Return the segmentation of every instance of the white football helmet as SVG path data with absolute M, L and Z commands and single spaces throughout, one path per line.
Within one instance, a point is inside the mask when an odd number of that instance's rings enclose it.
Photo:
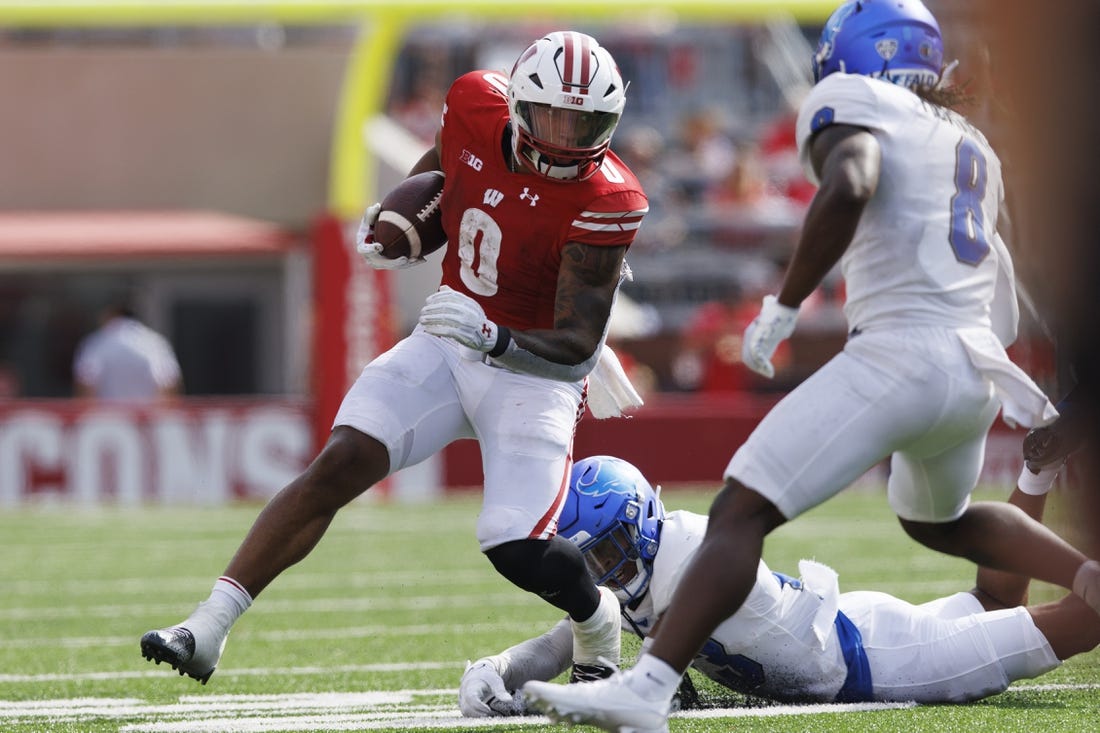
M 537 174 L 558 180 L 584 180 L 592 176 L 599 168 L 625 105 L 625 87 L 616 64 L 609 52 L 590 36 L 574 31 L 560 31 L 551 33 L 532 44 L 520 55 L 510 75 L 508 94 L 514 152 L 523 165 Z

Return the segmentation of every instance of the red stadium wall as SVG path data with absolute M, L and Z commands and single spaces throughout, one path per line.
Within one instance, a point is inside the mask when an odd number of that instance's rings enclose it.
M 304 403 L 284 400 L 208 400 L 190 399 L 171 406 L 148 408 L 122 405 L 106 406 L 84 401 L 0 401 L 0 506 L 59 500 L 90 504 L 118 503 L 221 504 L 234 500 L 266 500 L 300 472 L 312 456 L 309 411 Z
M 632 462 L 655 481 L 662 483 L 705 482 L 717 483 L 732 453 L 732 447 L 741 444 L 774 401 L 770 399 L 695 395 L 663 395 L 650 398 L 644 408 L 625 418 L 597 420 L 586 413 L 577 430 L 573 454 L 577 458 L 599 454 L 614 455 Z M 478 486 L 482 479 L 479 449 L 475 441 L 461 441 L 448 447 L 445 452 L 444 482 L 448 487 Z
M 30 502 L 70 501 L 87 504 L 129 504 L 148 503 L 217 505 L 236 500 L 265 501 L 300 472 L 315 455 L 315 409 L 307 402 L 273 399 L 188 399 L 166 407 L 107 406 L 83 401 L 0 401 L 0 507 Z M 587 415 L 577 430 L 574 455 L 614 454 L 634 462 L 653 480 L 666 486 L 699 482 L 717 487 L 728 459 L 771 405 L 771 400 L 717 399 L 695 396 L 661 396 L 630 418 L 598 421 Z M 451 445 L 443 452 L 438 471 L 411 472 L 409 480 L 420 484 L 408 496 L 421 500 L 446 491 L 476 490 L 482 480 L 477 442 L 466 440 Z M 1022 430 L 1011 431 L 998 421 L 990 437 L 982 481 L 1010 486 L 1019 472 Z M 372 493 L 397 499 L 403 495 L 383 485 Z M 884 479 L 885 469 L 879 466 L 874 478 Z
M 652 481 L 666 485 L 701 482 L 717 487 L 730 457 L 776 400 L 767 398 L 734 396 L 714 397 L 703 395 L 661 395 L 650 398 L 644 408 L 627 418 L 596 420 L 587 414 L 578 427 L 574 447 L 574 458 L 600 454 L 615 455 L 635 463 Z M 982 482 L 1012 484 L 1020 471 L 1023 430 L 1011 430 L 998 419 L 988 440 Z M 444 451 L 444 484 L 449 488 L 478 487 L 483 479 L 477 442 L 468 440 L 453 444 Z M 874 475 L 881 480 L 886 479 L 885 465 L 875 468 Z

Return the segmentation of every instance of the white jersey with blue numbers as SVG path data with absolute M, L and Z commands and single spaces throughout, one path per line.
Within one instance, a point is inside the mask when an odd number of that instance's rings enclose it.
M 917 606 L 883 593 L 867 591 L 839 593 L 837 573 L 820 563 L 804 560 L 799 563 L 800 579 L 772 572 L 763 561 L 759 563 L 756 582 L 742 607 L 714 631 L 691 667 L 734 691 L 777 700 L 808 702 L 912 701 L 928 703 L 969 701 L 1000 693 L 1013 681 L 1043 674 L 1061 664 L 1025 607 L 985 612 L 973 594 L 960 593 Z M 669 605 L 676 586 L 706 533 L 707 517 L 686 511 L 673 511 L 664 518 L 648 591 L 636 609 L 624 608 L 623 631 L 646 637 Z M 523 641 L 489 658 L 511 692 L 529 680 L 551 680 L 569 668 L 573 649 L 571 621 L 567 617 L 543 635 Z
M 850 328 L 864 330 L 880 326 L 940 325 L 950 327 L 994 326 L 1003 343 L 1014 339 L 1017 315 L 1011 263 L 997 232 L 998 214 L 1004 197 L 1000 162 L 982 134 L 957 113 L 925 102 L 907 88 L 865 76 L 836 73 L 825 78 L 811 90 L 801 106 L 796 132 L 801 160 L 811 181 L 818 182 L 810 163 L 810 142 L 816 132 L 834 123 L 867 128 L 876 138 L 883 154 L 879 186 L 867 205 L 851 243 L 840 263 L 848 292 L 844 311 Z M 999 287 L 1010 291 L 998 294 L 1006 313 L 990 316 L 995 289 Z M 997 319 L 1012 321 L 1003 326 Z
M 800 581 L 775 575 L 761 560 L 754 587 L 739 610 L 717 628 L 693 663 L 694 668 L 731 689 L 779 700 L 807 700 L 830 701 L 836 699 L 850 673 L 835 626 L 837 614 L 837 588 L 835 575 L 819 564 L 804 562 L 799 565 L 804 576 L 818 574 L 824 577 L 811 592 L 807 577 Z M 675 586 L 706 532 L 707 517 L 687 512 L 671 512 L 663 522 L 660 546 L 647 596 L 637 610 L 626 612 L 646 633 L 658 615 L 668 608 Z
M 1013 680 L 1034 677 L 1061 664 L 1024 607 L 985 613 L 973 594 L 961 593 L 918 606 L 883 593 L 863 591 L 839 593 L 837 573 L 817 562 L 801 560 L 798 580 L 772 571 L 761 560 L 755 584 L 741 608 L 714 631 L 693 663 L 693 668 L 731 689 L 776 700 L 829 702 L 886 701 L 959 702 L 983 698 L 1004 691 Z M 626 610 L 639 630 L 624 621 L 623 630 L 646 633 L 671 602 L 673 591 L 706 531 L 707 517 L 677 510 L 665 518 L 648 594 L 635 611 Z

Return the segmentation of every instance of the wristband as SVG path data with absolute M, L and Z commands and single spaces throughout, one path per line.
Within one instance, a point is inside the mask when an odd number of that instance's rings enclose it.
M 491 357 L 499 357 L 506 351 L 511 339 L 510 329 L 504 326 L 497 325 L 498 330 L 496 340 L 493 347 L 487 354 Z
M 1052 488 L 1062 464 L 1057 463 L 1042 468 L 1037 475 L 1025 466 L 1022 471 L 1016 485 L 1023 493 L 1034 496 L 1046 495 Z

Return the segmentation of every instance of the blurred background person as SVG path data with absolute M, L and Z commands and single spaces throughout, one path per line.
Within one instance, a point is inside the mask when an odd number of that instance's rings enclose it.
M 703 106 L 688 112 L 679 122 L 679 137 L 677 146 L 667 158 L 667 164 L 691 200 L 702 201 L 705 197 L 706 191 L 728 175 L 735 162 L 737 154 L 735 143 L 726 129 L 722 112 L 714 106 Z
M 808 205 L 817 189 L 816 185 L 804 176 L 798 154 L 795 131 L 798 105 L 787 105 L 781 114 L 763 126 L 758 140 L 760 154 L 772 185 L 789 199 L 804 206 Z
M 769 209 L 779 208 L 783 210 L 796 206 L 801 214 L 802 206 L 788 198 L 785 191 L 779 189 L 769 176 L 767 165 L 759 144 L 752 140 L 737 142 L 733 162 L 721 177 L 716 180 L 706 191 L 705 198 L 708 204 L 737 214 L 760 216 L 766 214 Z
M 164 336 L 145 325 L 138 318 L 127 299 L 117 299 L 104 308 L 98 328 L 83 339 L 76 350 L 73 367 L 76 396 L 108 400 L 139 401 L 149 402 L 174 397 L 182 392 L 182 376 L 180 366 L 171 344 Z
M 20 396 L 21 390 L 21 385 L 19 376 L 14 366 L 0 359 L 0 400 L 10 399 L 14 399 Z
M 689 231 L 688 215 L 690 202 L 688 187 L 671 171 L 666 158 L 666 146 L 664 136 L 655 126 L 642 124 L 633 126 L 622 131 L 617 138 L 619 156 L 630 166 L 650 199 L 650 209 L 646 219 L 646 226 L 639 232 L 634 245 L 635 249 L 650 252 L 674 249 L 685 242 Z
M 740 286 L 730 288 L 726 296 L 703 303 L 694 311 L 682 332 L 679 351 L 674 362 L 673 375 L 678 385 L 686 390 L 714 393 L 733 393 L 753 391 L 770 387 L 769 383 L 746 367 L 741 358 L 742 336 L 745 329 L 757 314 L 760 295 L 755 288 L 748 292 Z M 783 344 L 776 353 L 774 362 L 777 372 L 781 374 L 790 365 L 790 344 Z

